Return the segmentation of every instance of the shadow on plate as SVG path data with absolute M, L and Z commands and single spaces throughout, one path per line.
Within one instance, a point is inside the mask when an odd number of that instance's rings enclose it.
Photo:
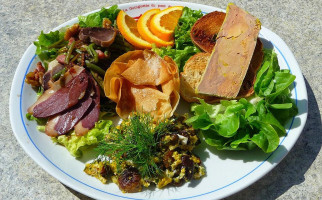
M 318 105 L 312 89 L 306 79 L 305 80 L 308 96 L 308 119 L 300 137 L 294 147 L 279 165 L 277 166 L 269 173 L 261 179 L 247 188 L 232 196 L 224 199 L 227 200 L 232 200 L 237 199 L 242 200 L 255 199 L 276 199 L 282 195 L 292 187 L 300 184 L 305 181 L 305 174 L 316 159 L 321 149 L 322 141 L 321 133 L 322 133 L 321 117 Z

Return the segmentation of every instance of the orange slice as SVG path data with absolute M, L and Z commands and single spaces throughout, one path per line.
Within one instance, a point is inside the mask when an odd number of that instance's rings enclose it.
M 173 40 L 173 36 L 174 30 L 182 13 L 183 6 L 173 6 L 161 11 L 153 16 L 150 23 L 150 28 L 153 34 L 157 36 L 161 39 L 167 41 L 169 41 Z
M 142 38 L 138 31 L 137 26 L 137 22 L 131 17 L 121 10 L 118 15 L 117 18 L 117 25 L 120 32 L 127 41 L 137 48 L 142 49 L 151 49 L 152 47 L 152 45 L 147 41 Z
M 173 46 L 174 42 L 172 41 L 165 41 L 161 39 L 152 33 L 149 27 L 150 27 L 150 23 L 153 16 L 161 11 L 159 10 L 161 9 L 152 9 L 147 11 L 138 19 L 137 26 L 139 34 L 147 41 L 151 43 L 154 43 L 157 47 L 168 46 Z

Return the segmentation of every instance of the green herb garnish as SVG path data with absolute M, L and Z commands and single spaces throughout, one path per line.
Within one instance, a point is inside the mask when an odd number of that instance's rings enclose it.
M 122 164 L 131 162 L 139 171 L 142 177 L 154 177 L 161 173 L 160 169 L 156 163 L 154 159 L 157 153 L 158 142 L 160 137 L 170 129 L 171 125 L 169 120 L 162 121 L 155 125 L 151 116 L 147 114 L 135 114 L 127 120 L 123 121 L 119 127 L 116 127 L 107 135 L 105 140 L 100 143 L 96 149 L 100 155 L 104 155 L 108 157 L 112 160 L 116 162 L 117 170 L 121 171 Z

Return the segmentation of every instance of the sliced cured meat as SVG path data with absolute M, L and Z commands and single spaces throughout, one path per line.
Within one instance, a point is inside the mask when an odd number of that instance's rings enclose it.
M 43 118 L 52 116 L 61 112 L 75 105 L 84 95 L 88 85 L 88 75 L 84 72 L 82 72 L 67 83 L 65 87 L 62 87 L 58 90 L 46 100 L 36 105 L 33 109 L 33 114 L 36 118 L 37 117 Z
M 110 46 L 114 41 L 116 36 L 116 30 L 112 27 L 105 28 L 97 27 L 90 27 L 86 28 L 83 28 L 80 30 L 79 37 L 80 40 L 93 42 L 94 43 L 99 46 L 106 47 Z
M 65 85 L 71 80 L 85 70 L 84 68 L 79 66 L 75 65 L 69 71 L 64 74 L 64 76 L 54 83 L 51 86 L 48 90 L 46 90 L 42 96 L 40 96 L 34 104 L 28 108 L 28 113 L 33 114 L 33 109 L 39 104 L 45 101 L 51 97 L 53 95 L 60 89 Z M 51 67 L 50 69 L 52 69 Z M 50 64 L 49 65 L 50 67 Z
M 95 93 L 95 89 L 94 82 L 90 81 L 85 95 L 77 104 L 61 113 L 50 119 L 46 125 L 46 134 L 52 137 L 55 137 L 59 135 L 63 135 L 69 132 L 79 121 L 85 114 L 86 113 L 88 113 L 89 108 L 91 108 L 95 106 L 95 105 L 94 101 L 92 97 Z
M 72 129 L 75 125 L 84 115 L 93 102 L 92 98 L 88 97 L 87 98 L 81 101 L 70 109 L 69 109 L 66 111 L 60 116 L 58 121 L 54 128 L 58 133 L 60 135 L 66 134 L 68 132 Z
M 74 128 L 75 132 L 76 135 L 79 136 L 85 135 L 90 129 L 94 127 L 99 118 L 100 106 L 100 91 L 98 86 L 96 82 L 93 78 L 90 78 L 91 82 L 94 87 L 94 91 L 95 91 L 94 95 L 92 97 L 94 103 L 91 106 L 85 114 L 83 118 L 76 124 Z

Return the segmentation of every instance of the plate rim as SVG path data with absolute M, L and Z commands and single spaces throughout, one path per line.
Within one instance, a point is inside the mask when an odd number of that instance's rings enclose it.
M 93 198 L 97 198 L 97 195 L 91 193 L 90 190 L 83 189 L 76 184 L 69 179 L 74 177 L 65 178 L 62 174 L 57 174 L 48 163 L 44 163 L 43 160 L 45 158 L 39 158 L 39 155 L 33 154 L 36 149 L 30 149 L 30 144 L 26 144 L 18 133 L 19 132 L 18 128 L 15 124 L 16 117 L 14 114 L 16 110 L 14 104 L 17 99 L 15 96 L 15 91 L 18 84 L 18 88 L 20 88 L 19 84 L 21 81 L 17 78 L 21 77 L 21 73 L 20 69 L 24 69 L 26 65 L 24 61 L 30 57 L 30 53 L 29 52 L 36 48 L 32 43 L 24 53 L 19 63 L 15 73 L 11 87 L 9 102 L 10 123 L 15 136 L 18 141 L 28 155 L 40 166 L 48 173 L 64 184 L 72 188 L 77 191 Z M 288 153 L 292 148 L 298 139 L 304 128 L 307 118 L 308 111 L 306 102 L 303 115 L 304 119 L 299 128 L 299 132 L 298 136 L 289 146 L 288 152 L 283 155 L 278 161 L 267 168 L 264 173 L 262 173 L 247 184 L 243 184 L 243 187 L 239 187 L 232 192 L 228 191 L 226 195 L 219 196 L 218 198 L 222 198 L 236 193 L 254 183 L 257 181 L 273 169 Z M 287 47 L 282 51 L 287 51 L 288 56 L 290 56 L 295 64 L 294 69 L 298 70 L 299 75 L 296 76 L 296 82 L 302 82 L 304 90 L 300 91 L 307 101 L 307 93 L 304 79 L 303 75 L 295 58 L 293 54 L 283 40 L 277 35 L 275 33 L 264 27 L 262 27 L 262 31 L 272 35 L 276 38 L 281 45 Z M 192 6 L 204 7 L 208 7 L 217 10 L 223 10 L 216 7 L 207 5 L 187 2 L 171 1 L 144 1 L 142 2 L 135 2 L 119 4 L 117 5 L 122 6 L 129 6 L 134 4 L 138 5 L 143 4 L 154 3 L 177 4 L 184 4 Z M 56 30 L 62 27 L 72 23 L 76 20 L 77 22 L 77 17 L 67 21 L 52 30 Z M 125 196 L 119 196 L 119 195 L 103 191 L 102 192 L 112 195 L 115 197 L 130 199 L 138 199 Z M 267 161 L 278 149 L 272 153 L 254 169 L 251 171 L 255 170 Z M 49 161 L 45 155 L 44 156 L 34 143 L 34 147 L 38 150 L 41 155 L 45 157 L 47 161 L 54 165 L 56 165 Z M 192 199 L 197 198 L 201 195 L 196 195 L 196 196 L 181 198 L 182 199 Z M 27 74 L 28 69 L 35 57 L 35 54 L 30 61 L 26 71 Z M 280 137 L 280 141 L 279 148 L 283 141 L 285 140 L 286 136 L 281 139 Z M 25 126 L 25 130 L 31 142 L 33 142 L 28 133 L 28 132 Z M 83 15 L 86 15 L 98 11 L 99 9 L 92 11 L 87 13 Z M 21 116 L 22 123 L 24 124 L 22 112 L 18 112 Z M 100 190 L 87 185 L 89 187 L 99 192 Z M 24 80 L 22 80 L 23 84 L 21 86 L 21 92 L 23 89 Z M 20 103 L 23 98 L 20 95 L 19 99 Z M 242 177 L 243 178 L 249 175 L 249 173 Z M 228 187 L 228 186 L 235 183 L 230 184 L 223 187 Z M 200 196 L 205 197 L 206 193 Z M 297 86 L 294 87 L 296 93 Z M 292 124 L 293 123 L 295 116 L 292 120 Z M 211 191 L 208 193 L 212 193 L 215 191 Z M 282 55 L 284 54 L 279 50 Z M 277 49 L 279 48 L 274 45 Z M 286 62 L 288 61 L 284 58 Z M 77 181 L 78 183 L 81 181 Z

